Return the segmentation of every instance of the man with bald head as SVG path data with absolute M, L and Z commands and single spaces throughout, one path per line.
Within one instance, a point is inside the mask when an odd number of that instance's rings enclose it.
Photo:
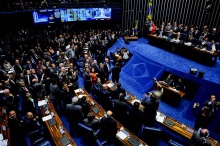
M 208 137 L 209 136 L 209 132 L 208 129 L 199 129 L 197 133 L 197 131 L 194 132 L 191 138 L 191 146 L 211 146 L 211 144 Z
M 102 139 L 104 139 L 108 141 L 109 142 L 115 142 L 116 138 L 117 128 L 117 123 L 112 117 L 113 114 L 112 111 L 108 110 L 107 112 L 107 116 L 106 117 L 102 117 L 100 121 L 100 130 L 99 137 Z
M 41 130 L 42 128 L 41 129 L 42 125 L 41 126 L 42 122 L 43 121 L 40 121 L 37 115 L 35 115 L 31 112 L 27 112 L 27 114 L 24 120 L 25 126 L 24 124 L 25 130 L 25 131 L 27 134 L 33 131 L 37 130 Z

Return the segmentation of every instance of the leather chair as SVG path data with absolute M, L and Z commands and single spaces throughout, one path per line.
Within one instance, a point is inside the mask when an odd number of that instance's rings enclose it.
M 95 131 L 91 128 L 82 123 L 78 123 L 77 126 L 77 131 L 82 135 L 86 137 L 86 138 L 93 139 L 93 140 L 97 138 L 96 137 L 98 133 L 100 130 L 101 129 L 99 129 Z

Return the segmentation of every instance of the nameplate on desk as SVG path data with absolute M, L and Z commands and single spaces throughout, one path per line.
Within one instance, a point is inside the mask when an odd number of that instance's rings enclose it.
M 68 146 L 66 145 L 70 144 L 70 142 L 68 138 L 66 137 L 68 136 L 63 136 L 60 140 L 63 146 Z
M 52 126 L 56 124 L 56 122 L 54 118 L 52 118 L 48 120 L 49 125 Z
M 140 144 L 140 142 L 136 139 L 134 137 L 130 137 L 128 140 L 131 145 L 135 146 L 139 146 Z
M 39 101 L 38 102 L 38 106 L 42 106 L 46 104 L 47 104 L 46 100 L 41 100 Z
M 100 109 L 95 106 L 95 107 L 92 108 L 92 111 L 97 114 L 98 112 L 99 114 Z
M 165 118 L 163 122 L 164 123 L 172 127 L 173 125 L 174 127 L 174 125 L 173 121 L 169 120 L 170 119 Z

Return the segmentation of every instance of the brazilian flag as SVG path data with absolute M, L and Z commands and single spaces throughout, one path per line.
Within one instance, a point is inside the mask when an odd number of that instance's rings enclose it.
M 149 0 L 148 5 L 147 16 L 147 20 L 152 20 L 152 6 L 153 0 Z
M 134 29 L 136 37 L 138 34 L 138 20 L 135 20 L 135 29 Z

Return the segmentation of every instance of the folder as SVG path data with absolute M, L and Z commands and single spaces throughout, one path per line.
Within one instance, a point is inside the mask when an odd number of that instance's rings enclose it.
M 99 111 L 99 107 L 98 109 L 96 106 L 92 108 L 92 111 L 97 114 L 98 112 L 99 114 L 100 109 Z
M 68 146 L 66 145 L 70 144 L 70 142 L 68 138 L 66 137 L 68 136 L 63 136 L 60 140 L 63 146 Z
M 164 119 L 164 123 L 172 127 L 173 125 L 174 127 L 174 123 L 170 120 L 166 118 Z

